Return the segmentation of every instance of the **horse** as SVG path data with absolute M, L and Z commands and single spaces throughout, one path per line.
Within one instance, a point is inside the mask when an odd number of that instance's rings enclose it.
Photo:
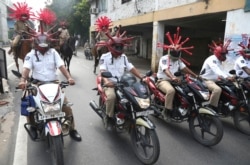
M 75 44 L 76 40 L 74 36 L 73 38 L 72 35 L 68 40 L 67 39 L 61 47 L 60 45 L 60 54 L 65 64 L 66 69 L 67 67 L 68 72 L 70 72 L 70 68 L 69 70 L 71 60 L 73 55 L 73 53 L 75 50 Z
M 96 68 L 99 64 L 99 60 L 101 57 L 101 55 L 108 52 L 108 48 L 105 46 L 101 46 L 103 47 L 98 48 L 98 46 L 94 46 L 91 50 L 91 54 L 94 56 L 94 71 L 93 71 L 96 75 Z
M 27 53 L 31 51 L 32 47 L 32 39 L 30 38 L 24 38 L 20 40 L 20 42 L 16 48 L 14 48 L 16 53 L 14 55 L 14 59 L 17 69 L 18 73 L 20 71 L 19 68 L 18 58 L 19 59 L 20 59 L 24 62 L 25 57 L 27 54 Z

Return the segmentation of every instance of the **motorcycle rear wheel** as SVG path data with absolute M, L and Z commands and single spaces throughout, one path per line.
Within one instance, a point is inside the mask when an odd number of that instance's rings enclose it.
M 136 125 L 135 128 L 132 129 L 131 133 L 131 137 L 132 147 L 138 159 L 144 164 L 149 165 L 153 164 L 158 160 L 160 152 L 160 148 L 159 141 L 156 131 L 152 129 L 150 129 L 140 125 Z
M 194 139 L 200 143 L 205 146 L 213 146 L 217 144 L 221 141 L 222 138 L 224 133 L 223 131 L 223 127 L 222 123 L 218 117 L 210 115 L 204 114 L 200 114 L 196 116 L 190 118 L 189 125 L 189 129 Z
M 250 114 L 246 111 L 240 111 L 238 110 L 234 112 L 234 123 L 236 128 L 241 132 L 247 135 L 250 135 Z
M 63 148 L 63 142 L 62 137 L 61 135 L 57 136 L 52 136 L 48 135 L 49 144 L 50 148 L 50 152 L 52 161 L 52 165 L 64 165 L 64 161 Z

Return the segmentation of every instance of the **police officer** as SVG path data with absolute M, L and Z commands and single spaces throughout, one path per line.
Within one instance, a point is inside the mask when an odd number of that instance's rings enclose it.
M 209 46 L 212 50 L 214 54 L 208 57 L 204 62 L 200 73 L 200 77 L 204 80 L 208 88 L 211 92 L 210 101 L 209 99 L 210 104 L 209 106 L 213 109 L 217 111 L 219 99 L 221 94 L 222 90 L 218 85 L 216 85 L 215 81 L 219 80 L 220 78 L 227 79 L 231 81 L 234 81 L 234 77 L 230 76 L 228 73 L 224 72 L 222 62 L 226 60 L 226 55 L 228 52 L 227 48 L 230 42 L 231 42 L 229 39 L 225 45 L 221 44 L 217 45 L 214 41 L 214 46 Z
M 21 80 L 19 84 L 19 87 L 24 90 L 26 85 L 26 81 L 28 77 L 31 70 L 32 70 L 32 75 L 33 79 L 35 79 L 39 81 L 54 81 L 58 79 L 56 74 L 57 68 L 58 68 L 67 79 L 70 85 L 74 85 L 75 81 L 74 80 L 66 69 L 62 60 L 60 56 L 54 48 L 50 48 L 49 44 L 49 40 L 46 35 L 39 34 L 36 39 L 34 44 L 35 48 L 36 49 L 33 49 L 26 55 L 23 66 L 22 76 Z M 72 139 L 76 140 L 77 141 L 81 141 L 81 137 L 80 135 L 75 128 L 74 119 L 73 121 L 70 132 L 69 133 Z M 73 116 L 72 110 L 69 106 L 64 105 L 62 109 L 66 114 L 66 116 Z M 31 129 L 35 137 L 34 129 Z
M 119 79 L 125 72 L 125 70 L 130 72 L 140 79 L 142 79 L 142 77 L 138 71 L 133 65 L 133 64 L 128 61 L 127 57 L 123 52 L 124 48 L 125 40 L 118 35 L 117 35 L 113 37 L 109 34 L 108 35 L 110 38 L 106 45 L 108 48 L 109 52 L 106 53 L 101 56 L 99 64 L 100 64 L 99 68 L 100 72 L 107 71 L 111 72 L 112 76 L 117 76 Z M 116 97 L 114 89 L 114 84 L 117 80 L 113 78 L 103 78 L 103 81 L 105 86 L 104 91 L 107 97 L 106 106 L 106 116 L 104 120 L 105 126 L 108 130 L 110 130 L 113 122 L 114 122 L 114 109 Z
M 243 48 L 243 49 L 239 51 L 239 53 L 241 56 L 236 59 L 235 63 L 234 68 L 236 72 L 236 75 L 242 78 L 246 78 L 250 76 L 250 49 L 246 48 Z

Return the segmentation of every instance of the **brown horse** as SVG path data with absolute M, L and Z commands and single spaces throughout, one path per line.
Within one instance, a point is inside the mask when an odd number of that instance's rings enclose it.
M 99 63 L 99 59 L 101 58 L 101 55 L 108 52 L 108 48 L 105 46 L 103 46 L 99 48 L 96 46 L 95 47 L 91 49 L 91 53 L 94 57 L 94 71 L 93 71 L 96 75 L 96 67 L 97 67 Z
M 28 52 L 30 52 L 32 48 L 32 39 L 30 38 L 28 39 L 22 39 L 21 38 L 20 43 L 16 48 L 16 54 L 14 54 L 14 61 L 15 61 L 18 72 L 19 72 L 19 66 L 18 59 L 21 59 L 24 63 L 24 59 Z

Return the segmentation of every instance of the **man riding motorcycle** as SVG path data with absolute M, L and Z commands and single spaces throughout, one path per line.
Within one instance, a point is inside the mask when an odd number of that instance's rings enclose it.
M 248 48 L 243 45 L 238 45 L 243 49 L 239 50 L 239 54 L 242 55 L 236 59 L 235 63 L 234 68 L 236 72 L 236 75 L 242 78 L 246 78 L 250 76 L 250 48 Z
M 127 71 L 131 72 L 132 73 L 137 77 L 142 80 L 142 77 L 136 68 L 128 61 L 127 56 L 123 53 L 124 47 L 125 46 L 127 41 L 133 39 L 131 38 L 123 38 L 124 35 L 120 34 L 120 31 L 118 30 L 115 36 L 111 37 L 110 33 L 108 32 L 105 34 L 107 35 L 109 39 L 104 45 L 108 47 L 109 52 L 102 55 L 99 62 L 100 66 L 100 68 L 99 66 L 100 72 L 109 71 L 114 76 L 116 76 L 120 79 L 123 74 Z M 106 78 L 102 77 L 103 81 L 105 85 L 104 91 L 107 97 L 106 106 L 106 117 L 104 120 L 105 126 L 109 131 L 111 128 L 112 124 L 114 121 L 113 117 L 114 113 L 114 108 L 116 97 L 114 89 L 114 83 L 116 83 L 116 79 L 112 78 Z M 103 42 L 99 43 L 103 45 Z
M 218 44 L 218 46 L 214 41 L 212 47 L 210 44 L 209 46 L 213 52 L 214 54 L 208 57 L 204 62 L 200 73 L 200 77 L 203 79 L 206 84 L 208 88 L 211 93 L 209 104 L 211 104 L 209 106 L 213 109 L 217 111 L 218 107 L 218 104 L 219 100 L 222 90 L 215 82 L 221 78 L 227 79 L 231 81 L 234 81 L 234 77 L 231 76 L 223 70 L 222 63 L 223 62 L 226 60 L 226 55 L 228 52 L 227 48 L 229 45 L 231 41 L 229 39 L 224 46 L 222 44 Z
M 34 40 L 34 49 L 31 50 L 26 56 L 24 61 L 22 75 L 21 80 L 19 84 L 19 88 L 25 90 L 27 81 L 26 80 L 28 79 L 30 71 L 32 70 L 32 77 L 33 79 L 38 81 L 39 82 L 45 82 L 49 81 L 49 82 L 53 81 L 53 82 L 58 80 L 56 72 L 58 68 L 66 78 L 68 81 L 70 85 L 74 85 L 75 81 L 74 80 L 66 69 L 62 60 L 60 56 L 54 48 L 50 48 L 50 44 L 49 43 L 50 39 L 45 33 L 41 32 L 42 33 L 39 32 Z M 81 141 L 81 137 L 80 135 L 75 128 L 74 117 L 73 120 L 70 130 L 69 135 L 70 133 L 71 138 L 77 141 Z M 67 106 L 67 100 L 66 98 L 64 103 L 65 103 L 62 108 L 62 111 L 66 113 L 66 116 L 73 116 L 73 113 L 71 107 Z M 35 139 L 37 135 L 36 128 L 32 127 L 30 128 L 34 138 Z M 27 120 L 32 124 L 32 115 L 30 115 Z

